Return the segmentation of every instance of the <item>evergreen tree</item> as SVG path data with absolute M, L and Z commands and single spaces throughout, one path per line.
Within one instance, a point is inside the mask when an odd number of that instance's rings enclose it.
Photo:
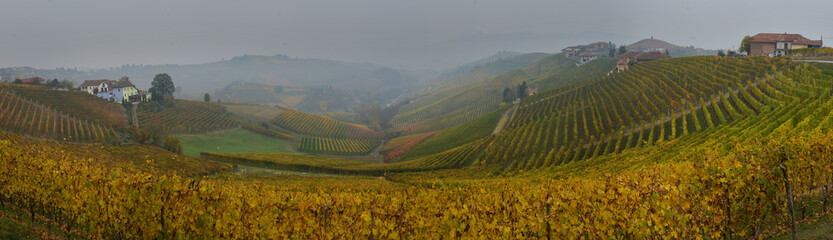
M 611 42 L 609 40 L 609 57 L 615 57 L 616 49 L 615 45 Z
M 517 97 L 522 99 L 527 96 L 527 86 L 525 81 L 521 83 L 523 84 L 519 84 L 517 88 Z

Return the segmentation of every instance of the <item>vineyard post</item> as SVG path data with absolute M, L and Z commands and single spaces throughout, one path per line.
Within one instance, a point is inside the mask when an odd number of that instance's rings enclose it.
M 371 209 L 371 224 L 370 235 L 370 239 L 372 240 L 376 239 L 374 237 L 373 230 L 375 223 L 375 215 L 373 211 Z
M 782 163 L 779 167 L 782 171 L 784 178 L 785 185 L 788 201 L 788 206 L 791 218 L 792 239 L 797 239 L 795 215 L 794 207 L 793 202 L 793 198 L 787 170 L 786 166 L 783 164 L 786 160 L 786 156 L 782 156 Z
M 328 204 L 325 204 L 323 205 L 324 209 L 324 229 L 327 229 L 328 225 L 329 211 L 328 211 L 329 209 Z
M 725 170 L 722 174 L 722 177 L 727 181 L 725 185 L 725 196 L 726 200 L 725 205 L 725 211 L 727 215 L 726 224 L 725 239 L 731 240 L 732 238 L 731 223 L 731 205 L 729 188 L 730 184 L 728 183 L 728 179 L 726 175 L 726 174 Z
M 551 234 L 550 218 L 551 214 L 550 213 L 550 209 L 551 207 L 549 201 L 550 195 L 548 192 L 548 195 L 546 199 L 544 200 L 546 201 L 545 208 L 546 213 L 545 217 L 546 225 L 546 231 L 547 231 L 546 235 L 546 239 L 549 240 L 551 239 L 550 232 Z
M 28 208 L 30 213 L 31 223 L 34 224 L 35 220 L 35 202 L 34 198 L 28 198 L 29 200 Z
M 164 236 L 166 232 L 165 227 L 165 209 L 166 197 L 163 193 L 162 195 L 162 203 L 160 215 L 161 219 L 161 229 L 163 236 Z

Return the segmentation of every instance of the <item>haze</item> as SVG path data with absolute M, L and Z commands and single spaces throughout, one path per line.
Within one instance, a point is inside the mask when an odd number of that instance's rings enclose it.
M 415 1 L 366 0 L 346 1 L 221 1 L 217 0 L 149 1 L 66 1 L 17 0 L 0 2 L 0 67 L 29 66 L 41 68 L 76 67 L 84 69 L 113 67 L 125 64 L 182 64 L 212 62 L 246 54 L 272 55 L 283 54 L 294 57 L 317 58 L 368 63 L 405 69 L 441 69 L 491 55 L 500 50 L 527 52 L 555 52 L 568 45 L 609 39 L 619 44 L 634 42 L 651 36 L 681 45 L 715 49 L 736 48 L 743 36 L 763 32 L 782 32 L 801 33 L 811 38 L 833 35 L 833 15 L 829 14 L 833 1 L 674 1 L 664 0 L 634 1 L 590 1 L 582 0 L 548 1 L 527 0 L 523 1 L 443 1 L 437 0 Z

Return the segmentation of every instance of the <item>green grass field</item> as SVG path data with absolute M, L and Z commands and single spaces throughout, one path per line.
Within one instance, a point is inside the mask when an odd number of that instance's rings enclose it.
M 0 216 L 0 239 L 31 239 L 36 238 L 36 235 L 30 227 L 22 225 L 4 216 Z
M 194 135 L 176 135 L 182 143 L 184 151 L 183 154 L 199 158 L 200 152 L 239 153 L 296 153 L 293 148 L 293 143 L 259 135 L 243 129 L 238 128 L 230 130 L 206 134 Z

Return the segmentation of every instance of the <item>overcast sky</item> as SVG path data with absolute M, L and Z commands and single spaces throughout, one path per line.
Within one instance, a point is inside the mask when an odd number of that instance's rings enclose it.
M 400 68 L 440 68 L 444 64 L 461 63 L 490 55 L 500 50 L 555 52 L 577 40 L 551 40 L 566 36 L 596 36 L 619 43 L 627 43 L 651 36 L 680 45 L 717 49 L 736 47 L 743 36 L 763 32 L 781 32 L 800 33 L 814 40 L 826 35 L 825 46 L 833 44 L 833 0 L 793 0 L 789 1 L 753 0 L 643 0 L 514 0 L 510 1 L 476 0 L 460 1 L 438 0 L 401 1 L 397 0 L 312 0 L 294 1 L 164 0 L 119 1 L 109 0 L 2 0 L 0 4 L 0 68 L 13 66 L 101 68 L 131 64 L 186 64 L 210 62 L 245 54 L 264 55 L 284 54 L 294 57 L 307 57 L 371 63 Z M 466 48 L 466 41 L 483 41 L 491 43 Z

